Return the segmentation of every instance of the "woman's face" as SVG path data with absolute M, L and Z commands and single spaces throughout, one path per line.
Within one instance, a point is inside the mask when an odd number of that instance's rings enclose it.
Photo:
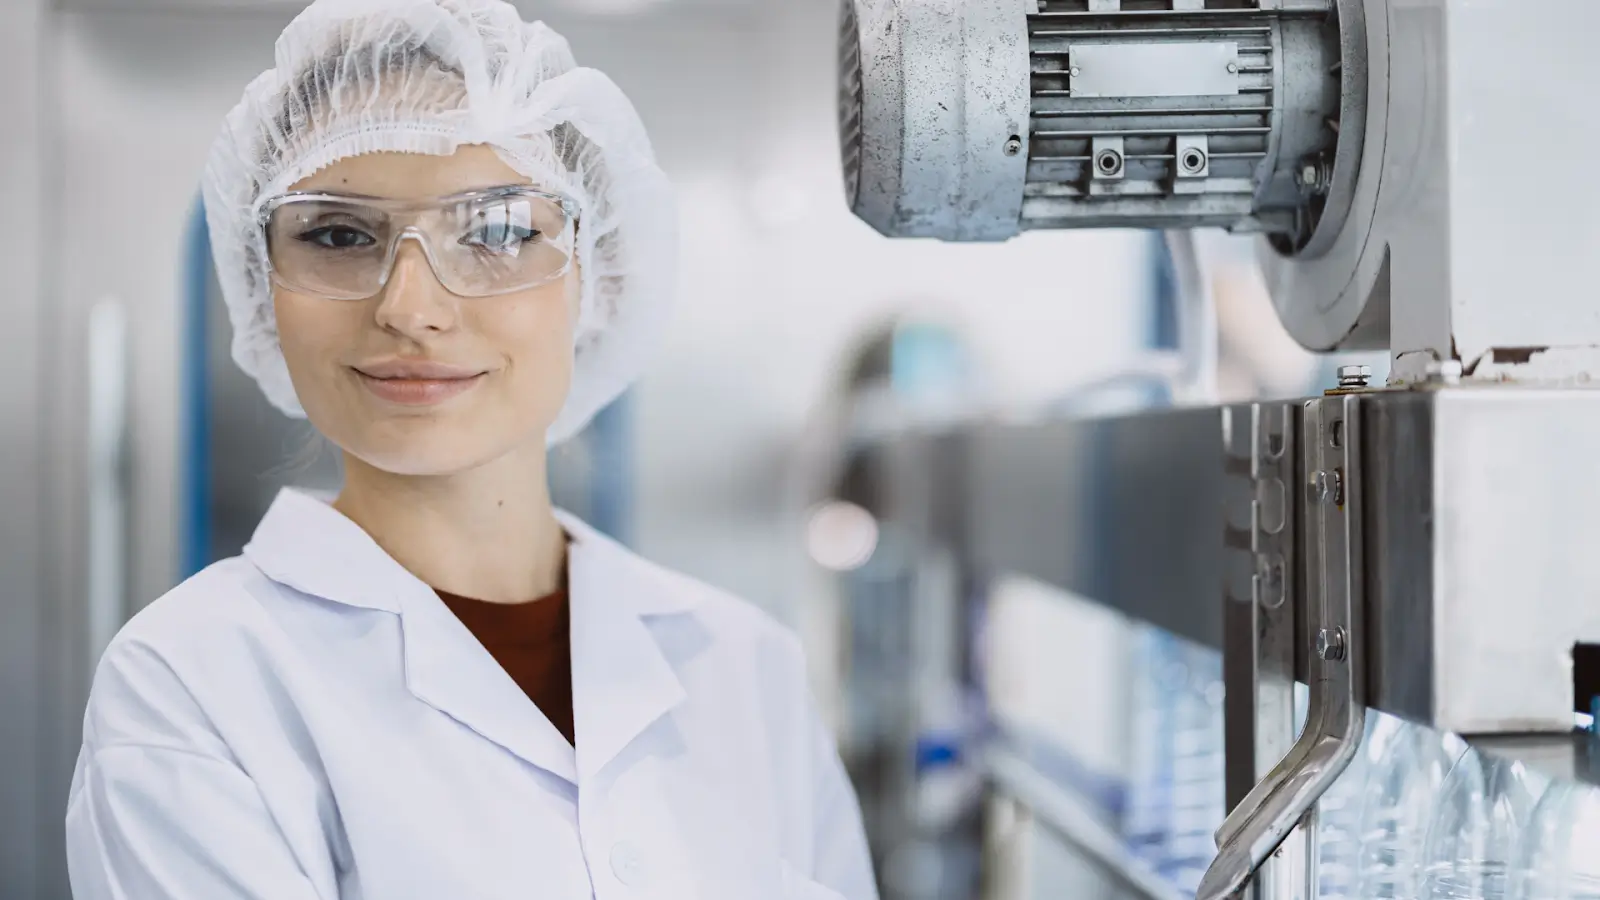
M 375 468 L 403 475 L 448 475 L 482 465 L 520 449 L 543 451 L 546 431 L 563 406 L 573 373 L 573 329 L 579 294 L 577 266 L 550 284 L 494 297 L 461 297 L 441 286 L 417 241 L 402 241 L 388 282 L 379 294 L 364 300 L 332 300 L 274 285 L 274 302 L 280 341 L 295 390 L 312 424 L 339 447 Z M 386 153 L 347 158 L 294 185 L 294 189 L 402 200 L 423 200 L 528 181 L 485 146 L 466 146 L 450 157 Z

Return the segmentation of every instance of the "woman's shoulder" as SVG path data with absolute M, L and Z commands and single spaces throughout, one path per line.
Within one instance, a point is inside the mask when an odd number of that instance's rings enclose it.
M 159 653 L 170 652 L 184 646 L 224 637 L 229 633 L 248 627 L 259 613 L 260 600 L 264 590 L 270 590 L 270 583 L 253 564 L 241 556 L 222 560 L 189 577 L 137 612 L 123 627 L 107 649 L 107 656 L 118 656 L 142 650 Z
M 250 675 L 266 617 L 260 601 L 269 584 L 248 561 L 236 557 L 219 562 L 192 576 L 138 612 L 120 629 L 101 655 L 92 684 L 85 724 L 86 743 L 139 743 L 159 740 L 162 736 L 143 732 L 154 726 L 202 718 L 200 698 L 209 695 L 214 687 L 233 685 Z

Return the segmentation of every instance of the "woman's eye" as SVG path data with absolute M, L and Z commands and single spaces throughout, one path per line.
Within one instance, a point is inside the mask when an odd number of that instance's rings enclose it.
M 506 252 L 514 250 L 525 244 L 535 242 L 542 238 L 542 233 L 537 229 L 502 223 L 493 223 L 477 229 L 463 236 L 460 241 L 464 245 L 493 252 Z
M 376 239 L 370 234 L 350 226 L 336 225 L 322 227 L 306 231 L 297 237 L 301 241 L 329 249 L 358 249 L 370 246 L 376 243 Z

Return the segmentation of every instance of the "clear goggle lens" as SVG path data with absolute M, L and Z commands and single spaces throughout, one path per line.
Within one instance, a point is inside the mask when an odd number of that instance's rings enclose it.
M 263 229 L 273 280 L 295 291 L 335 299 L 364 299 L 378 294 L 387 283 L 403 240 L 418 241 L 438 281 L 450 292 L 465 297 L 493 296 L 540 286 L 565 276 L 572 262 L 577 206 L 565 197 L 527 188 L 508 187 L 419 202 L 388 200 L 315 193 L 294 193 L 272 200 L 263 209 Z

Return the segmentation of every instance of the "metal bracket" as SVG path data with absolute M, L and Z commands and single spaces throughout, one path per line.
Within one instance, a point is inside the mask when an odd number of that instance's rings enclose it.
M 1229 550 L 1223 620 L 1226 792 L 1229 809 L 1236 807 L 1289 751 L 1295 741 L 1294 676 L 1296 626 L 1299 518 L 1299 403 L 1273 403 L 1223 409 L 1225 467 L 1228 474 L 1229 518 L 1225 540 Z M 1280 853 L 1280 861 L 1257 878 L 1255 897 L 1263 900 L 1298 896 L 1293 886 L 1305 883 L 1304 852 Z M 1298 837 L 1288 840 L 1301 852 L 1305 847 Z
M 1315 639 L 1308 718 L 1304 731 L 1289 752 L 1234 809 L 1217 833 L 1219 852 L 1202 881 L 1196 900 L 1225 900 L 1241 891 L 1305 818 L 1354 757 L 1359 748 L 1364 726 L 1361 642 L 1363 612 L 1359 397 L 1347 395 L 1309 401 L 1304 406 L 1303 455 L 1308 493 L 1305 515 L 1308 559 L 1307 610 L 1312 610 Z

